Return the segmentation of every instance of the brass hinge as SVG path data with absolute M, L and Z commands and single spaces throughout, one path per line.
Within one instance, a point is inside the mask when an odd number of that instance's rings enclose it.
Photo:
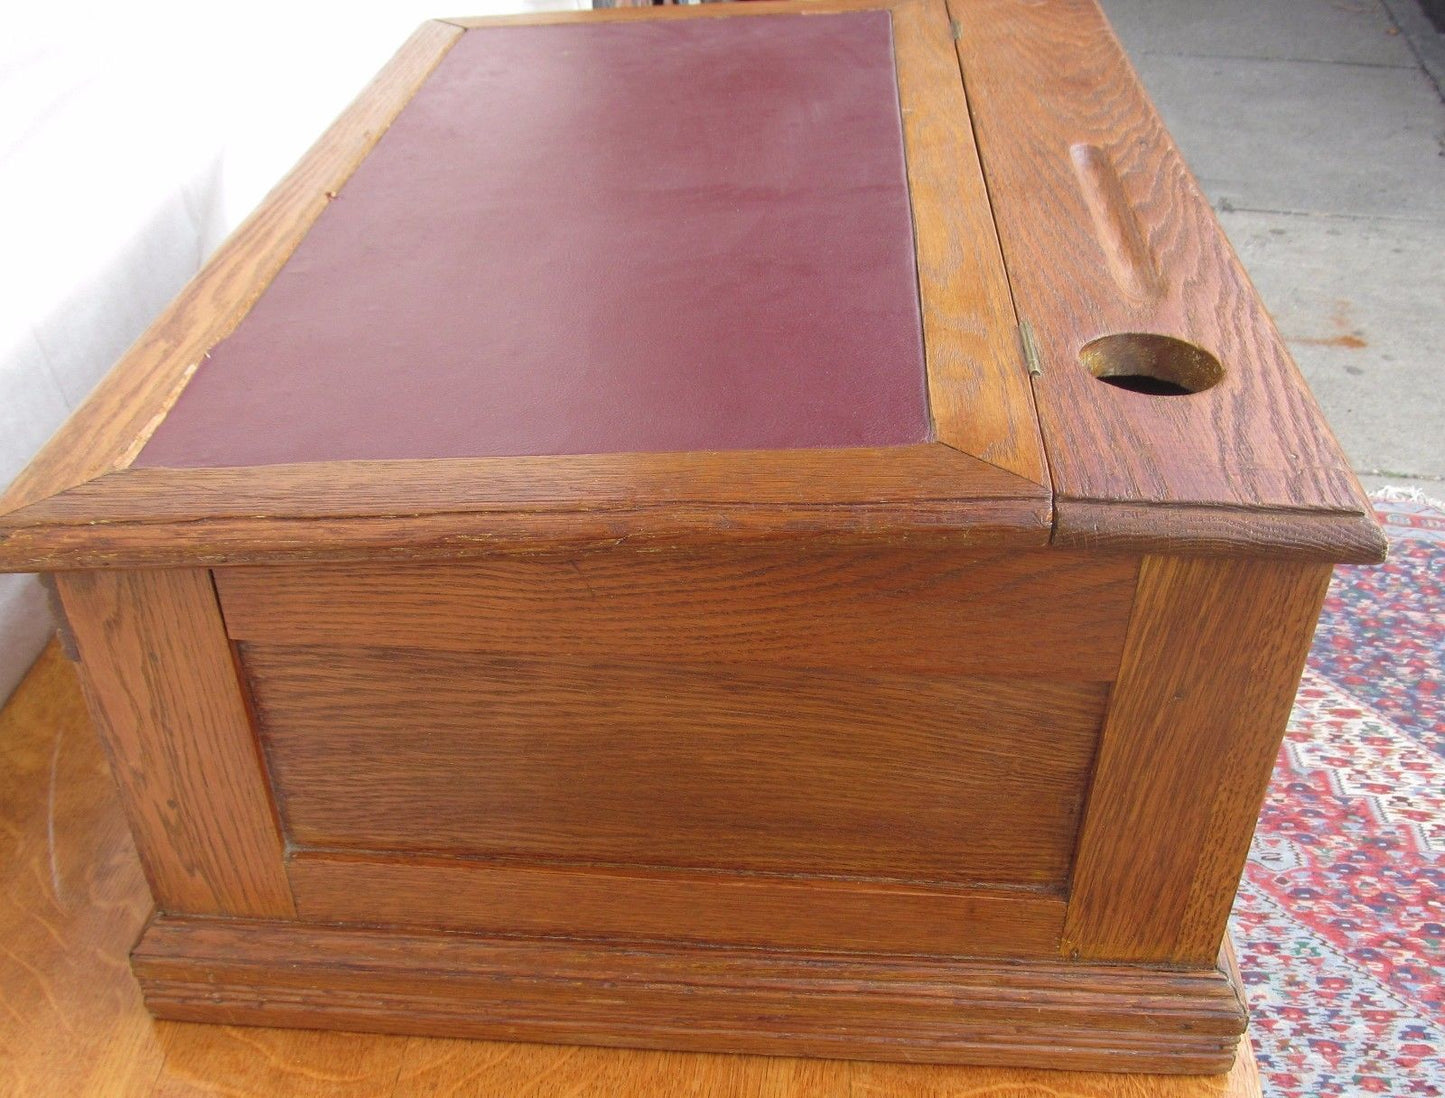
M 1021 346 L 1030 376 L 1040 376 L 1042 372 L 1041 358 L 1032 325 L 1028 320 L 1020 320 L 1018 327 Z

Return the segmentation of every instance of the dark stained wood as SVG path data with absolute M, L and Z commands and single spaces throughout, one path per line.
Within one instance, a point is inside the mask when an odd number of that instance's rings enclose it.
M 849 950 L 877 953 L 944 953 L 969 956 L 1056 956 L 1065 907 L 1061 898 L 1034 890 L 931 886 L 776 875 L 511 863 L 417 855 L 385 856 L 302 850 L 287 863 L 300 917 L 308 921 L 431 927 L 495 934 L 643 941 L 653 940 L 774 947 L 792 951 Z
M 765 952 L 644 947 L 610 950 L 564 941 L 502 941 L 452 935 L 166 917 L 151 924 L 132 957 L 149 1006 L 161 1017 L 249 1024 L 288 1023 L 351 1029 L 731 1051 L 995 1064 L 1047 1061 L 1061 1069 L 1113 1068 L 1201 1073 L 1228 1070 L 1245 1018 L 1238 987 L 1222 970 L 1175 972 L 1044 962 L 1033 965 L 817 954 L 794 958 Z
M 104 758 L 91 729 L 74 672 L 52 646 L 0 713 L 0 893 L 0 996 L 10 1009 L 0 1011 L 0 1092 L 46 1098 L 91 1094 L 115 1098 L 179 1098 L 202 1093 L 267 1098 L 282 1094 L 345 1095 L 349 1098 L 438 1098 L 463 1095 L 610 1094 L 671 1098 L 679 1094 L 746 1095 L 750 1098 L 814 1098 L 854 1092 L 884 1098 L 1256 1098 L 1260 1089 L 1247 1043 L 1229 1076 L 1115 1075 L 931 1065 L 884 1064 L 362 1035 L 153 1021 L 124 959 L 150 912 L 148 892 Z
M 209 574 L 203 570 L 92 573 L 61 576 L 58 588 L 79 649 L 81 675 L 154 896 L 163 911 L 282 917 L 295 914 L 282 863 L 282 842 L 253 732 Z
M 1059 539 L 1067 544 L 1102 537 L 1112 544 L 1145 550 L 1168 539 L 1172 551 L 1191 551 L 1171 538 L 1180 521 L 1177 508 L 1214 508 L 1209 537 L 1262 555 L 1330 533 L 1340 540 L 1314 549 L 1336 559 L 1381 558 L 1384 546 L 1354 475 L 1196 184 L 1152 108 L 1094 0 L 1022 5 L 1006 0 L 954 0 L 949 6 L 960 27 L 957 47 L 1019 320 L 1031 324 L 1042 361 L 1034 385 L 1059 508 Z M 1225 369 L 1220 384 L 1189 396 L 1147 396 L 1101 383 L 1079 362 L 1079 351 L 1097 336 L 1130 332 L 1159 333 L 1192 342 L 1215 356 Z M 1280 531 L 1302 511 L 1326 514 L 1334 521 L 1292 537 Z M 1133 505 L 1123 528 L 1110 531 L 1113 503 Z M 1100 505 L 1079 514 L 1070 507 L 1076 502 Z M 1157 520 L 1158 527 L 1139 529 L 1140 517 Z
M 1065 885 L 1076 828 L 1104 709 L 1105 684 L 970 679 L 729 666 L 638 666 L 604 660 L 586 663 L 420 650 L 246 646 L 242 655 L 278 800 L 290 841 L 307 846 L 499 856 L 528 854 L 563 860 L 851 875 L 910 880 Z
M 582 548 L 617 544 L 712 545 L 802 539 L 892 541 L 921 536 L 944 537 L 957 546 L 1042 546 L 1049 540 L 1051 511 L 1047 490 L 941 444 L 876 450 L 738 452 L 715 454 L 643 454 L 390 462 L 341 462 L 226 470 L 129 470 L 113 473 L 0 519 L 0 570 L 239 563 L 292 559 L 445 558 L 563 546 Z
M 615 551 L 556 558 L 500 558 L 452 565 L 318 566 L 218 569 L 215 574 L 229 633 L 236 640 L 277 645 L 348 646 L 363 636 L 373 646 L 488 652 L 502 657 L 629 661 L 648 663 L 754 664 L 907 673 L 1013 677 L 1028 668 L 1057 681 L 1110 681 L 1117 669 L 1138 566 L 1137 558 L 1056 551 L 979 555 L 917 547 L 804 552 L 782 547 L 708 554 Z
M 361 94 L 228 239 L 0 498 L 0 516 L 36 502 L 128 465 L 172 406 L 209 349 L 236 326 L 362 159 L 460 35 L 461 29 L 441 22 L 425 22 Z
M 1208 966 L 1218 952 L 1273 763 L 1279 747 L 1330 576 L 1329 566 L 1254 560 L 1157 558 L 1145 559 L 1119 678 L 1114 690 L 1080 840 L 1064 944 L 1066 957 Z

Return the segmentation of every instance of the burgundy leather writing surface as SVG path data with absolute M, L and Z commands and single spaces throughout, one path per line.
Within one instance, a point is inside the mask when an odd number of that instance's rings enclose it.
M 491 28 L 465 34 L 335 199 L 236 331 L 215 348 L 139 457 L 142 466 L 239 466 L 323 460 L 896 445 L 924 441 L 929 431 L 913 245 L 888 14 L 878 11 Z

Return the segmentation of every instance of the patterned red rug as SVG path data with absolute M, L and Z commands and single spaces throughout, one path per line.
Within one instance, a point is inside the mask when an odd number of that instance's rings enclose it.
M 1336 573 L 1262 817 L 1233 918 L 1233 933 L 1249 989 L 1253 1039 L 1267 1095 L 1279 1098 L 1379 1095 L 1445 1097 L 1445 688 L 1445 514 L 1421 501 L 1376 501 L 1391 538 L 1391 560 L 1379 569 L 1341 568 Z

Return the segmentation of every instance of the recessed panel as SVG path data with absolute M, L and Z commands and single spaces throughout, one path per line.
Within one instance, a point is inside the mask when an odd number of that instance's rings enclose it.
M 290 840 L 300 846 L 369 851 L 407 851 L 552 861 L 854 876 L 900 880 L 1025 884 L 1061 888 L 1066 880 L 1108 688 L 1103 684 L 729 667 L 698 668 L 495 658 L 473 653 L 390 649 L 304 649 L 246 645 L 241 648 L 279 808 Z

